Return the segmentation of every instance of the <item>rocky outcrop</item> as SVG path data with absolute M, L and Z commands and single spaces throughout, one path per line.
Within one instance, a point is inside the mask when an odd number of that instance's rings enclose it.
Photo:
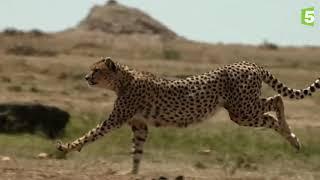
M 114 0 L 112 0 L 101 6 L 94 6 L 91 10 L 89 14 L 85 19 L 81 21 L 78 27 L 79 29 L 93 31 L 98 30 L 106 33 L 117 34 L 145 34 L 158 35 L 171 38 L 176 37 L 175 33 L 159 22 L 143 12 L 137 9 L 124 6 L 120 4 Z

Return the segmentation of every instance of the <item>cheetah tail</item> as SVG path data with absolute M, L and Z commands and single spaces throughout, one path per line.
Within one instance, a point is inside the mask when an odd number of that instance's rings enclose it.
M 269 72 L 267 70 L 263 70 L 263 81 L 270 86 L 277 92 L 283 96 L 285 97 L 287 96 L 292 99 L 294 98 L 297 99 L 302 99 L 306 96 L 311 96 L 316 90 L 320 90 L 320 77 L 313 83 L 309 86 L 303 89 L 293 89 L 288 87 L 282 83 Z

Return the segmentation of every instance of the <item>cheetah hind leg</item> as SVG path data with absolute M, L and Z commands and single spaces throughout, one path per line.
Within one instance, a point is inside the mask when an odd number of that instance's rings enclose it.
M 260 119 L 261 122 L 260 127 L 266 127 L 274 129 L 277 132 L 287 140 L 295 149 L 300 150 L 301 146 L 301 145 L 298 138 L 297 138 L 295 134 L 291 132 L 291 129 L 289 132 L 283 130 L 283 127 L 281 127 L 281 123 L 274 117 L 268 114 L 264 114 Z
M 244 119 L 240 117 L 242 116 L 236 116 L 229 111 L 229 115 L 232 121 L 236 123 L 241 126 L 260 127 L 264 127 L 273 129 L 286 139 L 290 144 L 298 150 L 300 150 L 301 146 L 299 141 L 297 137 L 292 133 L 290 128 L 285 119 L 284 108 L 281 96 L 275 96 L 267 99 L 261 99 L 257 101 L 258 105 L 260 108 L 259 109 L 255 109 L 255 111 L 259 111 L 258 114 L 262 114 L 260 116 L 252 119 Z M 277 116 L 277 119 L 270 115 L 266 113 L 268 112 L 272 112 L 270 111 L 275 111 Z
M 264 114 L 260 117 L 256 119 L 245 120 L 237 118 L 231 114 L 229 113 L 231 120 L 241 126 L 258 127 L 264 127 L 269 128 L 274 130 L 287 139 L 290 143 L 292 145 L 297 149 L 299 150 L 300 148 L 300 144 L 298 139 L 292 132 L 288 133 L 281 128 L 281 127 L 278 120 L 274 117 L 268 114 Z
M 143 147 L 148 136 L 148 128 L 146 123 L 145 122 L 134 119 L 128 123 L 132 130 L 133 134 L 132 143 L 133 143 L 132 150 L 132 155 L 133 159 L 132 160 L 132 169 L 129 171 L 122 172 L 120 173 L 121 175 L 126 174 L 133 174 L 135 175 L 139 173 L 139 169 L 141 160 L 143 155 Z
M 143 122 L 135 119 L 131 121 L 130 120 L 129 125 L 131 127 L 133 134 L 132 143 L 132 155 L 133 159 L 132 163 L 132 169 L 130 170 L 122 171 L 117 173 L 117 175 L 137 175 L 139 172 L 140 163 L 143 155 L 143 147 L 148 135 L 148 128 L 146 124 Z
M 279 95 L 275 95 L 277 96 L 267 98 L 267 99 L 264 106 L 266 108 L 265 111 L 275 111 L 279 123 L 280 129 L 278 132 L 286 138 L 290 143 L 290 144 L 298 150 L 302 149 L 301 148 L 301 145 L 299 141 L 299 140 L 294 133 L 292 133 L 291 129 L 287 123 L 286 118 L 285 120 L 284 104 L 281 96 Z

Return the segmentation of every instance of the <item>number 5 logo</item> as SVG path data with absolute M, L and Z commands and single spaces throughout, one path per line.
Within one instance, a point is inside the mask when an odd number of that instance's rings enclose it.
M 314 26 L 315 22 L 315 11 L 314 9 L 316 8 L 312 7 L 308 7 L 310 8 L 305 8 L 301 10 L 301 23 L 308 26 Z

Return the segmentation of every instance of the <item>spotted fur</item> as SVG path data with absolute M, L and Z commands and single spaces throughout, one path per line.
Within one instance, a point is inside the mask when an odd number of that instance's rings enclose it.
M 289 96 L 290 98 L 301 99 L 305 96 L 309 96 L 320 88 L 319 78 L 307 88 L 300 90 L 293 89 L 286 86 L 274 77 L 271 73 L 255 64 L 247 62 L 242 62 L 231 64 L 203 74 L 189 77 L 185 79 L 173 80 L 169 80 L 157 77 L 149 73 L 140 72 L 123 65 L 113 62 L 110 58 L 106 58 L 90 66 L 91 72 L 85 77 L 89 85 L 110 89 L 116 92 L 117 96 L 113 110 L 108 118 L 96 127 L 83 136 L 70 143 L 63 144 L 59 143 L 57 147 L 60 151 L 68 152 L 74 150 L 80 151 L 84 145 L 95 140 L 109 132 L 120 127 L 126 123 L 131 127 L 133 134 L 133 166 L 132 173 L 138 173 L 139 167 L 143 152 L 143 147 L 148 135 L 148 125 L 152 125 L 157 127 L 166 126 L 186 127 L 192 124 L 199 123 L 208 117 L 212 116 L 218 107 L 224 107 L 228 112 L 231 120 L 242 126 L 261 127 L 265 127 L 273 129 L 290 142 L 295 148 L 300 149 L 300 144 L 298 139 L 292 132 L 285 119 L 284 106 L 281 96 Z M 261 98 L 261 91 L 262 81 L 271 86 L 279 94 L 275 96 L 267 98 Z M 276 117 L 270 115 L 268 112 L 275 112 Z
M 288 87 L 281 82 L 277 79 L 269 72 L 265 70 L 263 70 L 263 81 L 270 86 L 277 92 L 283 96 L 285 97 L 287 96 L 292 99 L 302 99 L 307 96 L 311 96 L 317 89 L 320 89 L 320 77 L 313 83 L 309 86 L 307 88 L 301 89 L 293 89 Z

